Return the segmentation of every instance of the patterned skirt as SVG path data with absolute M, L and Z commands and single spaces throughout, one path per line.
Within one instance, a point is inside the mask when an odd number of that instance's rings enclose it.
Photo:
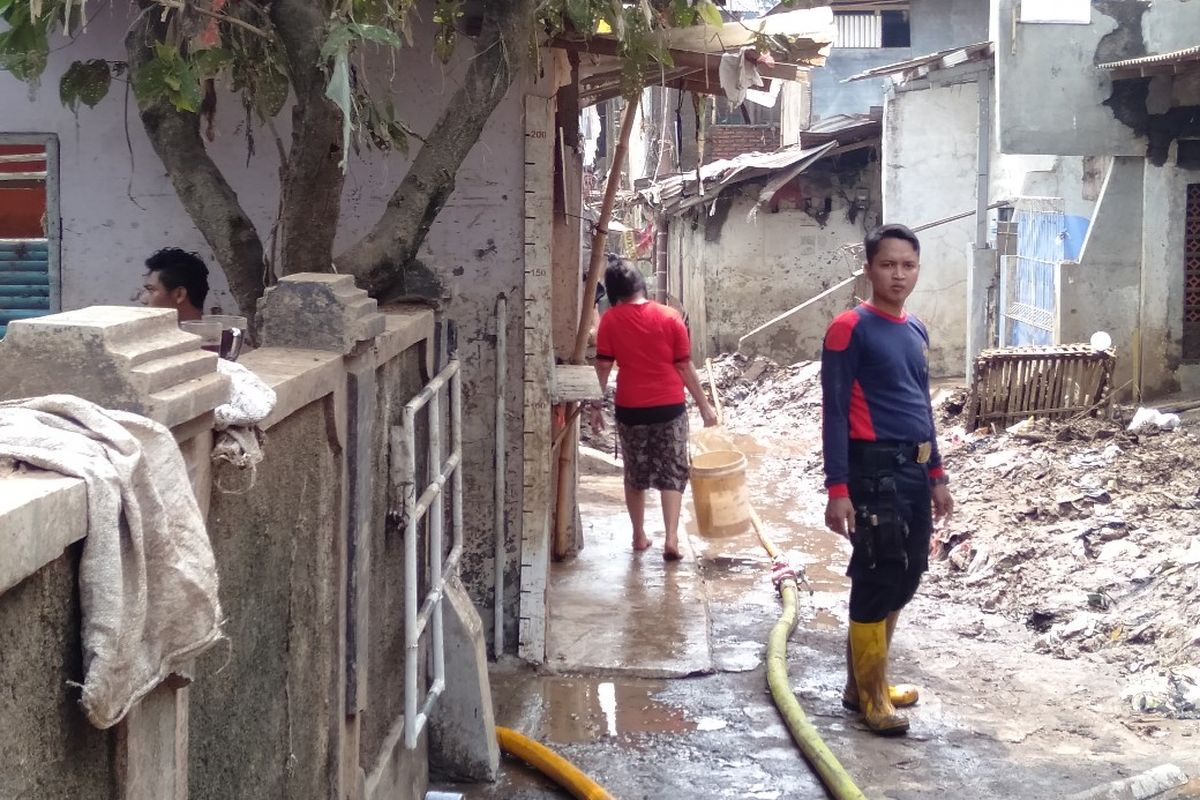
M 684 413 L 665 423 L 631 425 L 618 422 L 617 427 L 623 453 L 625 486 L 636 490 L 684 491 L 689 477 L 688 443 L 689 431 L 688 415 Z

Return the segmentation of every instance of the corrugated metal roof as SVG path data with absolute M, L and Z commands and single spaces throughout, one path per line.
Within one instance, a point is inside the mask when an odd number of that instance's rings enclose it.
M 828 155 L 838 146 L 836 140 L 816 147 L 789 147 L 770 153 L 751 153 L 729 159 L 715 161 L 701 167 L 699 171 L 704 187 L 703 195 L 698 190 L 696 170 L 663 177 L 638 191 L 645 202 L 669 214 L 675 214 L 714 198 L 725 188 L 756 178 L 791 171 L 793 175 L 801 173 L 815 162 Z
M 993 43 L 988 41 L 955 48 L 949 49 L 861 72 L 842 81 L 844 83 L 860 80 L 898 75 L 902 81 L 935 71 L 952 68 L 961 64 L 976 61 L 981 61 L 991 58 L 993 54 Z
M 1114 70 L 1137 67 L 1183 63 L 1195 61 L 1200 61 L 1200 44 L 1192 47 L 1167 53 L 1098 64 L 1101 69 Z

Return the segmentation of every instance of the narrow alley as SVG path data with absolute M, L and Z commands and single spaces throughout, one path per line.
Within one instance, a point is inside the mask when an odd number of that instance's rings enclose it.
M 921 702 L 909 712 L 913 728 L 903 741 L 879 739 L 839 703 L 843 684 L 848 545 L 819 526 L 822 506 L 813 371 L 801 369 L 799 400 L 764 415 L 775 398 L 743 397 L 746 413 L 730 412 L 728 442 L 748 455 L 751 498 L 773 537 L 805 571 L 814 593 L 801 592 L 801 619 L 787 651 L 792 687 L 823 738 L 869 798 L 987 797 L 1062 798 L 1169 763 L 1195 776 L 1200 768 L 1200 714 L 1174 719 L 1137 713 L 1123 694 L 1127 681 L 1119 665 L 1094 658 L 1070 661 L 1036 649 L 1039 632 L 944 589 L 950 561 L 935 561 L 929 581 L 901 618 L 892 673 L 921 687 Z M 620 798 L 822 798 L 828 795 L 792 742 L 766 690 L 764 644 L 781 607 L 770 580 L 771 564 L 752 531 L 725 540 L 701 537 L 685 501 L 690 550 L 683 563 L 664 564 L 657 549 L 632 554 L 619 477 L 594 458 L 580 483 L 587 544 L 577 560 L 554 567 L 549 634 L 552 655 L 539 671 L 507 663 L 492 670 L 498 724 L 516 727 L 552 747 Z M 496 786 L 468 790 L 468 798 L 525 800 L 564 797 L 561 788 L 509 758 Z M 1200 784 L 1190 784 L 1162 797 L 1200 797 Z
M 976 800 L 1200 800 L 1200 0 L 0 0 L 0 800 Z

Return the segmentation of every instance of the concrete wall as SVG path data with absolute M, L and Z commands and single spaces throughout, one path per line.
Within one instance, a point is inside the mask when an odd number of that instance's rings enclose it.
M 988 38 L 988 0 L 912 0 L 910 15 L 911 47 L 882 49 L 834 48 L 824 68 L 813 70 L 814 115 L 823 118 L 836 114 L 866 113 L 872 106 L 881 106 L 890 83 L 888 79 L 868 80 L 845 84 L 841 81 L 863 71 L 891 64 L 942 50 L 983 41 Z
M 1183 281 L 1186 189 L 1188 184 L 1200 182 L 1200 171 L 1183 170 L 1173 166 L 1175 145 L 1166 166 L 1159 167 L 1147 162 L 1145 169 L 1142 257 L 1143 269 L 1141 319 L 1141 380 L 1145 396 L 1152 397 L 1183 387 L 1182 379 L 1191 385 L 1195 378 L 1194 370 L 1186 369 L 1180 371 L 1183 312 Z
M 978 89 L 974 82 L 925 90 L 900 92 L 889 97 L 885 108 L 883 162 L 883 221 L 917 226 L 975 209 L 977 199 L 976 182 L 978 156 Z M 977 236 L 973 216 L 921 232 L 921 276 L 908 306 L 927 326 L 931 334 L 930 367 L 932 375 L 961 375 L 965 367 L 967 308 L 967 279 L 970 247 Z
M 199 679 L 191 691 L 190 797 L 200 800 L 242 797 L 326 798 L 332 785 L 330 770 L 336 765 L 336 728 L 341 728 L 338 671 L 331 668 L 338 656 L 339 537 L 330 534 L 339 528 L 341 479 L 333 404 L 318 399 L 271 428 L 254 488 L 247 493 L 214 492 L 208 525 L 221 578 L 221 604 L 228 618 L 229 649 L 217 648 L 198 660 Z M 216 471 L 216 479 L 231 487 L 245 486 L 245 476 L 228 464 Z
M 40 89 L 31 95 L 29 87 L 0 71 L 0 131 L 57 133 L 61 143 L 63 310 L 94 304 L 129 304 L 141 284 L 142 262 L 151 251 L 169 244 L 197 250 L 213 268 L 209 306 L 233 307 L 223 278 L 200 234 L 190 222 L 132 110 L 128 119 L 119 87 L 94 109 L 81 108 L 76 117 L 60 105 L 57 89 L 60 76 L 74 59 L 125 59 L 120 43 L 137 10 L 125 3 L 98 10 L 84 35 L 66 49 L 54 49 Z M 523 108 L 519 81 L 492 116 L 481 138 L 457 175 L 457 188 L 433 224 L 420 257 L 444 285 L 445 317 L 457 325 L 464 368 L 464 403 L 469 481 L 466 519 L 469 535 L 462 576 L 476 604 L 490 608 L 492 533 L 493 429 L 495 300 L 501 291 L 510 297 L 508 327 L 509 409 L 520 409 L 522 379 L 521 294 L 523 283 Z M 247 162 L 246 122 L 237 98 L 222 94 L 216 118 L 217 139 L 209 148 L 263 236 L 268 232 L 277 207 L 278 159 L 268 130 L 255 128 L 256 154 Z M 427 51 L 432 38 L 425 24 L 418 24 L 413 47 L 396 54 L 396 113 L 420 135 L 426 134 L 458 84 L 471 52 L 467 41 L 462 55 L 445 67 Z M 398 153 L 387 157 L 365 151 L 350 158 L 337 246 L 346 247 L 370 228 L 406 169 L 409 160 Z M 511 571 L 518 565 L 522 419 L 513 413 L 508 430 L 510 475 L 506 513 Z M 275 121 L 282 138 L 291 140 L 287 111 Z M 131 159 L 124 148 L 127 127 L 134 153 Z M 515 619 L 515 587 L 509 616 Z
M 121 796 L 112 755 L 116 747 L 116 732 L 95 730 L 86 720 L 67 683 L 82 683 L 83 677 L 79 598 L 75 587 L 80 548 L 78 544 L 14 588 L 0 594 L 0 684 L 7 688 L 0 695 L 0 727 L 5 731 L 0 740 L 0 798 L 30 797 L 63 800 L 86 797 L 98 800 L 116 800 Z
M 1103 330 L 1111 335 L 1118 354 L 1118 360 L 1114 380 L 1116 386 L 1122 386 L 1133 377 L 1141 286 L 1142 256 L 1139 237 L 1129 235 L 1130 230 L 1136 230 L 1142 226 L 1143 204 L 1144 158 L 1121 157 L 1115 160 L 1110 168 L 1078 264 L 1066 264 L 1062 267 L 1058 305 L 1060 342 L 1088 342 L 1094 332 Z
M 752 182 L 727 191 L 718 202 L 716 213 L 698 212 L 676 222 L 685 258 L 684 269 L 694 275 L 703 273 L 704 326 L 697 332 L 697 305 L 691 300 L 694 284 L 683 287 L 698 357 L 738 350 L 739 338 L 849 276 L 858 265 L 838 250 L 844 245 L 860 243 L 867 226 L 879 218 L 878 162 L 872 162 L 860 172 L 844 173 L 837 181 L 827 165 L 817 165 L 777 195 L 778 210 L 763 208 L 751 217 L 762 185 Z M 771 339 L 770 346 L 753 349 L 787 364 L 819 355 L 820 339 L 829 321 L 828 316 L 801 327 L 789 326 Z M 867 192 L 873 206 L 850 221 L 847 201 L 840 194 L 853 198 L 859 188 Z M 833 202 L 832 214 L 821 223 L 799 207 L 807 197 L 820 209 L 828 196 Z
M 824 67 L 812 70 L 813 104 L 813 119 L 823 119 L 839 114 L 867 113 L 872 106 L 882 106 L 889 79 L 866 80 L 844 83 L 849 77 L 867 70 L 906 60 L 920 53 L 911 48 L 867 49 L 859 48 L 834 48 Z
M 1128 121 L 1144 115 L 1144 89 L 1129 83 L 1115 88 L 1109 74 L 1094 65 L 1193 46 L 1200 37 L 1200 16 L 1188 0 L 1167 0 L 1150 4 L 1094 0 L 1091 25 L 1012 23 L 1017 0 L 993 0 L 993 12 L 999 91 L 999 131 L 1002 151 L 1010 153 L 1078 155 L 1141 155 L 1147 144 L 1130 125 L 1118 118 L 1118 113 Z M 1038 85 L 1037 93 L 1028 89 Z
M 135 800 L 285 796 L 291 798 L 359 797 L 367 800 L 424 795 L 430 753 L 451 752 L 463 775 L 482 780 L 495 773 L 497 758 L 480 620 L 456 584 L 447 589 L 447 686 L 430 714 L 443 731 L 435 750 L 423 732 L 411 747 L 403 744 L 404 544 L 416 546 L 419 603 L 431 586 L 428 529 L 420 524 L 412 540 L 403 530 L 406 486 L 421 492 L 432 478 L 426 470 L 427 425 L 417 416 L 415 481 L 405 477 L 391 431 L 406 404 L 427 382 L 433 365 L 435 326 L 432 311 L 408 306 L 381 315 L 347 276 L 297 276 L 281 282 L 263 301 L 263 348 L 243 355 L 242 362 L 277 391 L 276 409 L 265 422 L 264 459 L 251 474 L 213 461 L 212 408 L 225 400 L 225 380 L 195 339 L 181 335 L 171 313 L 157 310 L 96 309 L 15 323 L 0 346 L 0 371 L 20 377 L 0 390 L 0 399 L 55 391 L 78 393 L 104 406 L 147 413 L 175 430 L 208 528 L 218 568 L 227 642 L 198 658 L 190 688 L 166 682 L 151 692 L 113 732 L 97 732 L 81 717 L 70 681 L 80 681 L 80 612 L 76 581 L 78 541 L 88 535 L 81 481 L 22 473 L 0 475 L 0 538 L 10 556 L 0 566 L 0 678 L 19 691 L 0 698 L 0 796 L 121 798 Z M 429 628 L 420 639 L 417 706 L 424 702 Z M 452 453 L 448 429 L 443 436 L 443 459 Z M 442 389 L 442 409 L 450 414 L 450 391 Z M 445 542 L 452 533 L 447 497 Z M 62 363 L 82 365 L 64 373 Z

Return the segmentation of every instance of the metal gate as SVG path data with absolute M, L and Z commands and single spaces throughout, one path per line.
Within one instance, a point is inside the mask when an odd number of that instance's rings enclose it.
M 1012 347 L 1056 344 L 1056 324 L 1060 269 L 1064 256 L 1066 220 L 1062 210 L 1053 208 L 1056 204 L 1053 198 L 1030 198 L 1018 202 L 1014 220 L 1017 225 L 1018 246 L 1016 256 L 1004 256 L 1001 264 L 1000 311 L 1000 345 Z

